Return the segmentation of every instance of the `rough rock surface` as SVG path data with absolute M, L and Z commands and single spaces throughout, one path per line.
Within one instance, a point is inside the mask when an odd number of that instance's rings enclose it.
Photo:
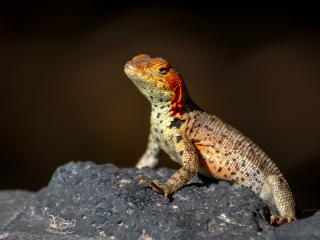
M 163 168 L 157 171 L 146 168 L 139 170 L 135 168 L 117 168 L 113 164 L 99 165 L 89 162 L 68 164 L 58 168 L 54 174 L 48 186 L 37 193 L 32 193 L 24 191 L 0 191 L 0 239 L 141 239 L 239 239 L 320 239 L 320 212 L 309 218 L 289 223 L 279 227 L 273 227 L 268 224 L 264 216 L 268 211 L 268 207 L 254 194 L 247 188 L 232 188 L 229 183 L 223 182 L 215 183 L 207 181 L 196 176 L 190 184 L 175 193 L 168 199 L 164 200 L 163 196 L 153 191 L 145 185 L 138 185 L 139 181 L 136 177 L 141 174 L 150 179 L 154 179 L 163 184 L 175 171 Z

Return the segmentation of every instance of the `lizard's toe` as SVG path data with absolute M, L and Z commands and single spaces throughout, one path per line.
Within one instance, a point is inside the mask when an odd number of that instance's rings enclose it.
M 168 194 L 166 194 L 166 191 L 161 187 L 162 186 L 158 184 L 157 181 L 154 180 L 150 181 L 146 180 L 142 175 L 139 175 L 137 178 L 141 179 L 140 180 L 139 184 L 143 183 L 148 185 L 153 190 L 157 192 L 165 195 L 165 199 Z
M 269 218 L 269 221 L 270 225 L 281 225 L 285 223 L 290 222 L 296 219 L 292 218 L 294 217 L 288 216 L 282 216 L 282 217 L 272 214 L 271 214 Z
M 155 191 L 159 193 L 163 194 L 165 193 L 161 187 L 157 182 L 158 181 L 152 180 L 154 181 L 150 181 L 148 185 L 150 187 Z

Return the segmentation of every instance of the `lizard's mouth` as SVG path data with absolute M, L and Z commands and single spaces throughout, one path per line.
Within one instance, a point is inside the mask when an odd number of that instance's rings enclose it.
M 131 63 L 131 61 L 129 61 L 125 64 L 124 69 L 124 71 L 128 77 L 132 80 L 133 77 L 137 75 L 136 70 L 135 72 L 135 68 Z
M 129 61 L 125 64 L 124 69 L 125 74 L 127 75 L 129 79 L 135 82 L 144 82 L 146 81 L 146 77 L 144 77 L 142 73 L 139 72 L 139 67 L 138 63 L 137 63 L 133 60 L 134 61 Z
M 128 78 L 139 88 L 142 83 L 145 82 L 141 77 L 143 76 L 137 72 L 135 67 L 130 64 L 130 61 L 125 65 L 124 70 L 124 71 Z
M 130 80 L 139 80 L 137 72 L 135 72 L 134 68 L 124 68 L 124 71 L 126 75 L 127 75 Z

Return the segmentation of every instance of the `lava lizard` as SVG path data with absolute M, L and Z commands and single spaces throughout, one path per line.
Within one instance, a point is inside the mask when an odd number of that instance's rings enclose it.
M 157 163 L 162 152 L 166 152 L 172 160 L 183 166 L 165 182 L 162 186 L 155 181 L 148 181 L 141 175 L 137 177 L 141 179 L 140 183 L 145 183 L 155 191 L 162 194 L 166 197 L 184 186 L 199 172 L 207 176 L 222 180 L 230 181 L 235 186 L 248 187 L 261 198 L 269 204 L 275 205 L 281 216 L 271 215 L 269 220 L 270 224 L 276 223 L 280 224 L 297 219 L 295 200 L 287 182 L 283 175 L 273 161 L 250 139 L 234 128 L 213 115 L 208 114 L 196 105 L 189 96 L 186 86 L 179 72 L 171 66 L 168 62 L 161 58 L 152 58 L 144 53 L 135 57 L 125 65 L 124 70 L 126 74 L 150 102 L 152 107 L 150 132 L 147 149 L 136 165 L 137 168 L 148 167 L 153 168 Z

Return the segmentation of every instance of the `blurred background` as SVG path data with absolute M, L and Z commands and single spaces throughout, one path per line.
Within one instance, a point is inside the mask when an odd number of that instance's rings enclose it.
M 264 149 L 280 168 L 289 182 L 301 210 L 304 217 L 313 214 L 315 209 L 320 210 L 320 31 L 320 22 L 317 7 L 305 1 L 287 4 L 264 2 L 229 1 L 207 4 L 202 3 L 133 1 L 113 3 L 106 1 L 72 0 L 4 2 L 0 2 L 0 189 L 24 189 L 36 191 L 47 185 L 56 168 L 71 161 L 92 161 L 98 164 L 113 163 L 121 167 L 133 167 L 146 148 L 149 125 L 150 105 L 123 72 L 124 64 L 138 54 L 144 53 L 154 57 L 163 57 L 181 72 L 195 102 L 208 112 L 218 116 L 248 136 Z M 163 154 L 158 167 L 180 168 Z

